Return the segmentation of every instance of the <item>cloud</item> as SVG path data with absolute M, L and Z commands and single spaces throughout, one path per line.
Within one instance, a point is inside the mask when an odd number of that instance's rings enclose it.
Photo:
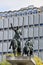
M 21 8 L 26 7 L 30 5 L 39 6 L 37 7 L 42 6 L 43 6 L 43 0 L 0 0 L 0 11 L 13 10 L 17 9 L 15 10 L 17 10 Z
M 27 4 L 28 2 L 27 1 L 29 0 L 25 0 L 25 3 L 24 0 L 0 0 L 0 10 L 2 10 L 6 9 L 4 10 L 9 9 L 7 10 L 12 9 L 19 9 L 23 7 L 29 5 Z

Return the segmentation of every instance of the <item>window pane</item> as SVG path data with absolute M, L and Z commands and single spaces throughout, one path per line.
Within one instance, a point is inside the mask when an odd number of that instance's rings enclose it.
M 28 16 L 24 16 L 24 25 L 28 25 Z
M 33 25 L 33 15 L 29 15 L 29 25 Z
M 37 14 L 35 14 L 34 17 L 34 24 L 38 24 L 38 19 L 39 15 Z
M 40 31 L 39 29 L 40 33 L 39 31 L 40 36 L 43 36 L 43 26 L 40 26 Z
M 37 49 L 38 51 L 38 40 L 34 40 L 34 45 L 33 43 L 34 49 L 35 51 Z
M 0 19 L 0 25 L 1 23 L 0 28 L 3 28 L 3 19 Z
M 43 13 L 40 13 L 40 23 L 43 23 Z
M 7 52 L 7 42 L 3 42 L 3 52 Z
M 43 38 L 39 40 L 39 48 L 42 49 L 43 49 Z
M 3 38 L 3 31 L 0 31 L 0 40 L 4 39 Z
M 34 27 L 34 37 L 37 36 L 38 36 L 38 27 Z
M 28 36 L 28 28 L 24 28 L 24 38 L 27 38 Z
M 24 17 L 19 17 L 19 26 L 22 26 L 23 18 Z
M 8 39 L 8 30 L 4 30 L 4 39 Z
M 4 21 L 4 28 L 7 28 L 8 26 L 8 18 L 5 18 Z
M 14 20 L 14 26 L 18 26 L 18 17 L 15 17 Z
M 0 52 L 2 52 L 2 42 L 0 42 Z
M 9 39 L 12 39 L 12 30 L 9 30 Z
M 40 53 L 39 51 L 39 56 L 43 61 L 43 51 L 42 51 Z
M 29 37 L 33 37 L 33 28 L 31 28 L 33 27 L 29 28 Z

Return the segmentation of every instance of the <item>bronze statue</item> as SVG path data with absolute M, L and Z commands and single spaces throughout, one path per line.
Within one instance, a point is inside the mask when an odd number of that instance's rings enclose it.
M 10 50 L 12 45 L 12 49 L 15 56 L 16 53 L 16 50 L 17 46 L 16 42 L 13 38 L 11 41 L 11 43 L 9 48 Z
M 27 54 L 25 55 L 30 56 L 33 54 L 33 45 L 32 41 L 28 39 L 25 43 L 25 45 L 23 49 L 23 54 Z
M 18 26 L 15 28 L 12 26 L 12 23 L 11 23 L 11 28 L 12 28 L 12 30 L 15 32 L 15 34 L 11 42 L 10 47 L 9 48 L 11 48 L 12 45 L 13 52 L 15 54 L 15 49 L 17 51 L 17 53 L 21 53 L 21 38 L 20 38 L 20 35 L 22 35 L 22 33 L 19 30 Z M 16 49 L 17 49 L 17 50 Z
M 11 45 L 13 50 L 14 56 L 16 53 L 21 54 L 21 39 L 20 35 L 22 35 L 21 30 L 20 32 L 18 25 L 15 29 L 12 25 L 12 24 L 11 22 L 11 26 L 12 30 L 16 33 L 15 34 L 12 40 L 11 39 L 11 43 L 9 49 L 11 48 Z M 30 57 L 33 53 L 33 43 L 28 37 L 28 39 L 25 43 L 25 45 L 23 49 L 23 54 L 21 55 L 26 54 L 27 56 L 30 55 Z

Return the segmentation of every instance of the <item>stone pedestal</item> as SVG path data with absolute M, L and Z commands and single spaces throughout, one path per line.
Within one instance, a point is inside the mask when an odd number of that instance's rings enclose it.
M 35 61 L 27 56 L 25 57 L 22 56 L 18 57 L 9 57 L 5 59 L 13 65 L 35 65 Z

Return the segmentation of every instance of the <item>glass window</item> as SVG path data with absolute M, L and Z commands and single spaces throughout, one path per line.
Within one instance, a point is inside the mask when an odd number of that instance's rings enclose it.
M 29 37 L 33 37 L 33 28 L 31 28 L 33 27 L 29 28 Z
M 18 26 L 18 17 L 14 17 L 14 26 Z
M 43 13 L 40 13 L 40 23 L 43 23 Z
M 33 15 L 29 15 L 29 25 L 33 25 Z
M 40 33 L 39 31 L 40 36 L 43 36 L 43 26 L 40 26 L 40 31 L 39 29 Z
M 39 56 L 43 61 L 43 51 L 42 51 L 40 53 L 39 51 Z
M 7 52 L 7 42 L 3 42 L 3 52 Z
M 38 24 L 38 20 L 39 14 L 35 14 L 34 17 L 34 24 Z
M 12 30 L 9 30 L 9 39 L 12 39 Z
M 21 16 L 22 16 L 22 12 L 20 10 L 18 14 Z
M 27 15 L 27 12 L 24 12 L 25 15 Z
M 20 26 L 24 25 L 22 24 L 23 20 L 23 17 L 19 17 L 19 26 Z
M 3 38 L 3 31 L 0 31 L 0 40 L 4 39 Z
M 24 16 L 24 25 L 28 25 L 28 16 Z
M 43 49 L 43 38 L 39 40 L 39 48 L 42 49 Z
M 24 38 L 27 38 L 28 36 L 28 28 L 24 28 Z
M 33 14 L 36 14 L 38 12 L 35 8 L 33 11 Z
M 22 16 L 22 12 L 19 11 L 19 15 Z
M 23 15 L 27 15 L 27 10 L 24 10 L 23 13 Z
M 2 42 L 0 42 L 0 52 L 2 52 Z
M 28 14 L 32 14 L 32 10 L 28 10 L 27 12 Z
M 3 28 L 3 19 L 0 19 L 0 28 Z
M 7 39 L 8 39 L 8 30 L 4 30 L 4 40 Z
M 17 16 L 17 12 L 13 14 L 15 15 L 16 16 Z
M 34 43 L 33 46 L 34 50 L 38 50 L 38 40 L 36 39 L 34 39 Z
M 4 28 L 7 28 L 8 26 L 8 18 L 5 18 L 4 21 Z
M 34 37 L 38 36 L 38 27 L 34 27 Z

